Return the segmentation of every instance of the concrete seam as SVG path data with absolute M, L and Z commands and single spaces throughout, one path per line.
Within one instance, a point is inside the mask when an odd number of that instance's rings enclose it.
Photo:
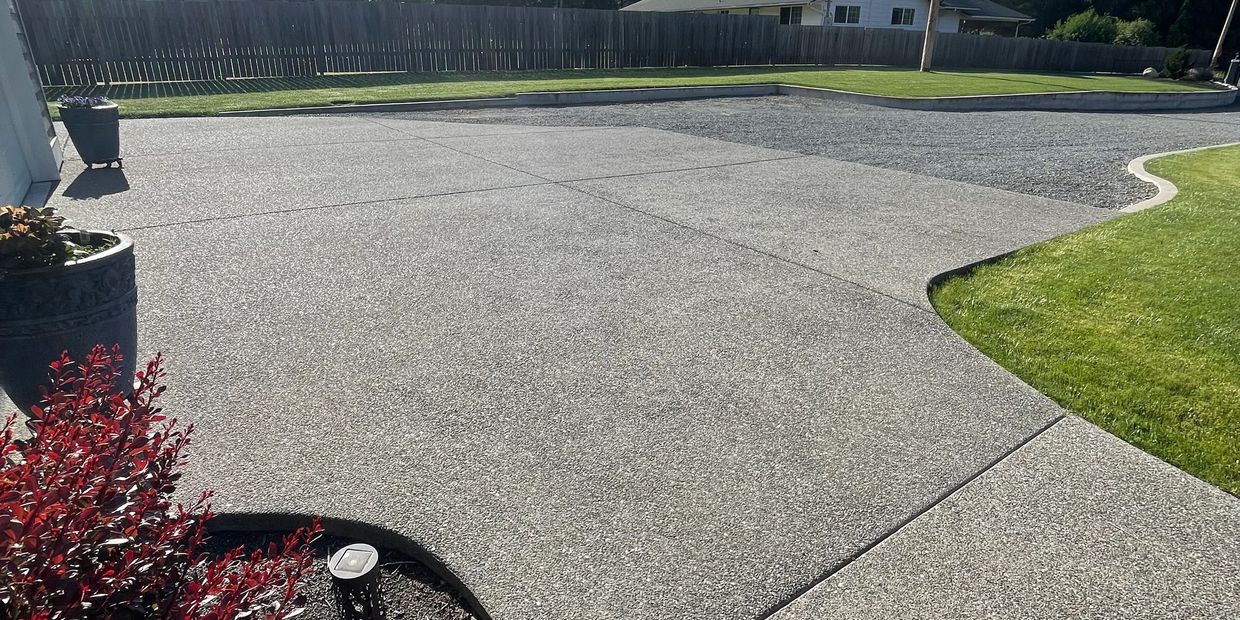
M 1173 199 L 1178 193 L 1178 187 L 1171 181 L 1148 172 L 1145 168 L 1145 164 L 1151 160 L 1168 156 L 1184 154 L 1213 149 L 1240 146 L 1240 142 L 1222 144 L 1146 155 L 1132 160 L 1127 167 L 1128 172 L 1145 182 L 1155 185 L 1158 191 L 1156 195 L 1149 199 L 1121 208 L 1120 211 L 1126 213 L 1133 213 L 1163 204 Z
M 750 165 L 752 164 L 783 161 L 813 157 L 813 155 L 799 154 L 790 154 L 790 155 L 730 163 L 709 165 L 645 172 L 626 173 L 569 179 L 553 182 L 562 184 L 615 179 L 643 176 L 649 176 L 694 171 L 711 170 Z
M 574 191 L 578 190 L 541 176 L 508 166 L 435 142 L 431 139 L 419 137 L 410 137 L 408 141 L 419 140 L 517 172 L 539 179 L 539 182 L 517 184 L 488 188 L 482 188 L 424 194 L 415 194 L 370 200 L 324 204 L 230 215 L 183 220 L 115 229 L 122 231 L 132 231 L 165 228 L 175 226 L 263 216 L 304 212 L 332 208 L 373 205 L 394 202 L 477 193 L 553 185 L 558 185 Z M 800 154 L 787 157 L 702 167 L 671 170 L 667 172 L 688 171 L 781 160 L 806 157 Z M 587 178 L 564 182 L 588 181 L 639 175 L 651 173 L 636 173 L 630 174 Z M 491 134 L 495 135 L 513 135 L 511 134 Z
M 645 211 L 567 184 L 591 179 L 557 182 L 528 171 L 523 170 L 442 144 L 429 139 L 424 139 L 428 142 L 454 151 L 507 169 L 547 180 L 551 184 L 600 200 L 621 208 L 695 233 L 778 261 L 805 269 L 839 282 L 844 283 L 899 303 L 924 313 L 936 314 L 932 311 L 916 304 L 802 263 L 699 229 L 681 222 Z M 678 172 L 686 170 L 701 170 L 756 163 L 769 160 L 759 160 L 754 162 L 742 162 L 668 171 L 663 172 Z M 792 155 L 778 160 L 802 158 L 807 156 L 801 155 Z M 638 176 L 651 173 L 636 173 L 632 175 L 618 175 L 621 176 Z
M 527 131 L 503 132 L 463 135 L 427 136 L 417 136 L 400 128 L 385 124 L 381 121 L 387 118 L 382 116 L 372 117 L 371 114 L 398 114 L 381 112 L 369 113 L 358 113 L 357 118 L 362 119 L 378 124 L 383 127 L 410 137 L 399 140 L 414 139 L 431 140 L 442 139 L 515 136 L 520 135 L 574 133 L 607 130 L 622 129 L 626 127 L 608 126 L 579 126 Z M 480 126 L 493 125 L 489 123 L 469 123 L 455 122 L 455 124 L 468 124 Z M 428 122 L 449 122 L 447 121 L 424 121 Z M 406 120 L 404 119 L 390 119 L 394 120 Z
M 562 186 L 629 211 L 670 224 L 720 242 L 737 247 L 768 258 L 813 272 L 837 282 L 845 284 L 891 300 L 923 313 L 935 314 L 933 311 L 881 291 L 869 287 L 865 285 L 822 270 L 806 264 L 751 246 L 744 243 L 708 232 L 670 218 L 651 213 L 587 191 L 576 187 Z
M 768 620 L 803 596 L 841 571 L 939 505 L 966 487 L 1036 439 L 1066 418 L 1065 414 L 1059 414 L 1055 418 L 1020 441 L 1013 447 L 953 487 L 948 489 L 932 500 L 925 506 L 854 553 L 848 558 L 811 582 L 781 602 L 765 610 L 756 617 L 760 620 Z
M 334 142 L 289 144 L 284 145 L 237 147 L 151 153 L 131 154 L 124 154 L 126 160 L 150 157 L 161 157 L 187 155 L 203 153 L 249 151 L 255 151 L 304 147 L 334 146 L 341 145 L 411 141 L 413 138 L 402 137 L 400 138 L 381 138 L 362 140 L 350 140 Z M 81 161 L 80 156 L 75 155 L 66 159 L 68 161 Z
M 603 180 L 628 177 L 714 169 L 758 163 L 805 158 L 807 155 L 791 153 L 784 156 L 730 163 L 680 168 L 647 172 L 628 173 L 571 179 L 559 181 L 545 177 L 536 173 L 509 165 L 436 141 L 461 138 L 471 138 L 476 136 L 455 136 L 441 138 L 421 137 L 417 138 L 433 145 L 448 149 L 460 154 L 480 160 L 506 169 L 540 179 L 547 183 L 559 185 L 571 190 L 578 190 L 561 184 L 598 180 Z M 630 127 L 596 127 L 592 128 L 582 128 L 582 130 L 611 130 L 630 129 Z M 525 135 L 548 133 L 553 132 L 531 132 Z M 389 129 L 404 133 L 402 129 L 390 127 Z M 578 130 L 568 130 L 560 133 L 570 133 Z M 376 120 L 368 119 L 387 128 Z M 500 136 L 513 134 L 490 134 Z
M 232 220 L 270 215 L 304 212 L 332 208 L 371 205 L 420 199 L 449 196 L 543 186 L 555 184 L 551 182 L 536 182 L 488 188 L 483 188 L 425 194 L 418 194 L 371 200 L 327 204 L 221 216 L 161 223 L 117 229 L 123 231 L 130 231 L 154 229 L 183 225 L 226 220 Z
M 414 141 L 424 138 L 402 132 L 403 137 L 393 138 L 380 138 L 361 140 L 349 140 L 334 142 L 312 143 L 304 143 L 284 145 L 240 147 L 178 151 L 154 153 L 130 154 L 125 155 L 125 159 L 132 159 L 150 157 L 163 157 L 218 152 L 253 151 L 296 148 L 301 147 L 312 147 Z M 433 139 L 464 137 L 491 137 L 495 136 L 563 133 L 607 129 L 616 129 L 612 127 L 581 127 L 579 128 L 539 131 L 508 132 L 485 134 L 477 134 L 466 136 L 428 136 Z M 67 161 L 82 161 L 76 154 Z M 399 130 L 380 123 L 380 125 L 390 130 Z

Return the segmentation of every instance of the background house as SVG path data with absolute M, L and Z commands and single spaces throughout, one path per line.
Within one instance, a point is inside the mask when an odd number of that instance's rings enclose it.
M 10 0 L 0 0 L 0 206 L 21 203 L 32 184 L 59 180 L 60 154 L 56 138 L 15 7 Z
M 779 16 L 781 24 L 830 25 L 846 27 L 889 28 L 925 30 L 928 14 L 929 0 L 824 0 L 809 2 L 770 0 L 640 0 L 621 9 L 627 11 L 684 12 Z M 960 32 L 962 22 L 973 24 L 1019 24 L 1033 21 L 1032 17 L 987 0 L 942 0 L 938 31 L 943 32 Z

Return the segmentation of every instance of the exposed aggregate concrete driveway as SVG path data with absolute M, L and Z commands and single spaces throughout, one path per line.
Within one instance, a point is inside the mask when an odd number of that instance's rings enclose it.
M 394 118 L 467 122 L 586 126 L 641 126 L 877 166 L 1107 208 L 1120 208 L 1153 196 L 1155 189 L 1126 172 L 1126 163 L 1141 155 L 1240 141 L 1240 106 L 1188 113 L 1079 113 L 1018 111 L 965 113 L 912 111 L 788 96 L 720 99 L 643 104 L 444 111 L 385 115 Z
M 1240 502 L 1065 413 L 959 339 L 929 307 L 924 286 L 937 273 L 1109 218 L 1105 210 L 862 165 L 649 129 L 564 128 L 337 117 L 125 121 L 126 171 L 69 172 L 52 202 L 80 224 L 129 229 L 138 244 L 142 347 L 167 353 L 172 373 L 166 408 L 198 424 L 188 484 L 215 487 L 221 511 L 319 513 L 374 523 L 417 541 L 455 572 L 496 619 L 548 618 L 1233 617 L 1240 612 Z

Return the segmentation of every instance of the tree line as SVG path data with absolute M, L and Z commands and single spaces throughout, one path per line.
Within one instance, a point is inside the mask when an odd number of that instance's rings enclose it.
M 1055 38 L 1144 45 L 1186 46 L 1194 48 L 1213 49 L 1232 0 L 999 0 L 1003 4 L 1036 18 L 1034 23 L 1022 29 L 1022 34 Z M 1232 51 L 1240 47 L 1240 27 L 1234 26 L 1227 40 Z

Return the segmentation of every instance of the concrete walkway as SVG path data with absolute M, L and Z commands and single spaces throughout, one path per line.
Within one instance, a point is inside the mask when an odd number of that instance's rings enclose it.
M 1240 612 L 1240 502 L 1075 419 L 963 342 L 933 313 L 924 294 L 927 279 L 942 271 L 1113 217 L 1113 212 L 849 163 L 653 130 L 465 125 L 392 119 L 302 118 L 126 121 L 126 169 L 71 175 L 52 201 L 79 224 L 130 229 L 138 246 L 142 346 L 167 353 L 172 370 L 166 408 L 198 424 L 188 485 L 215 487 L 220 511 L 314 513 L 366 521 L 417 540 L 456 573 L 496 619 L 580 618 L 1091 617 L 1233 617 Z

